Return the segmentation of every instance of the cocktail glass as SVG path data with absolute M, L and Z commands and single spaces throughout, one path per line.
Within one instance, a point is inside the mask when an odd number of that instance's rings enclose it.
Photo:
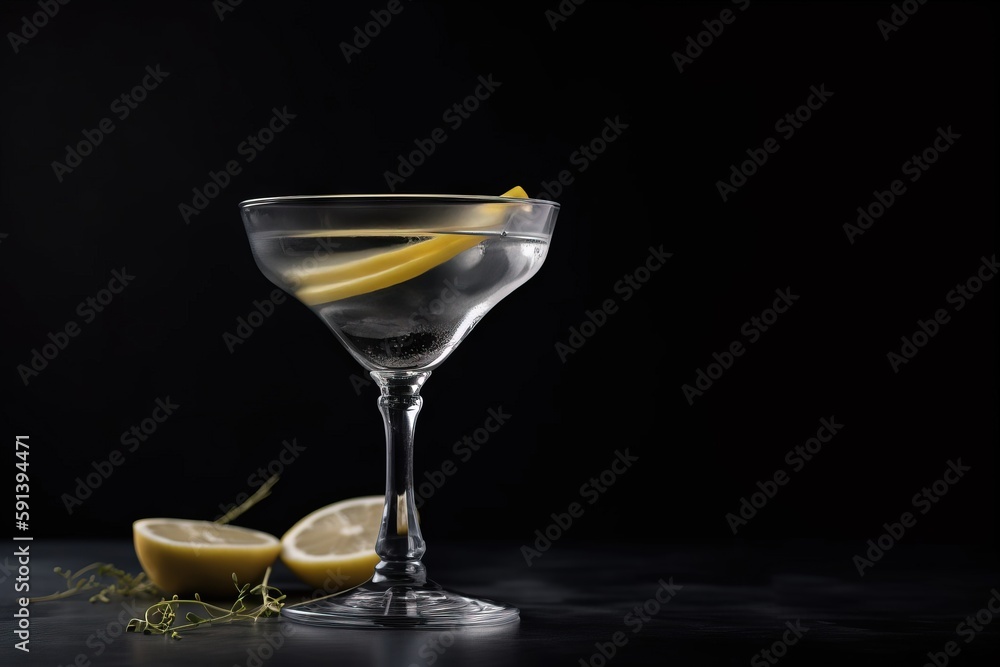
M 516 607 L 447 591 L 429 579 L 421 559 L 426 549 L 415 510 L 413 479 L 413 444 L 415 423 L 422 404 L 420 389 L 435 367 L 439 366 L 493 306 L 536 273 L 545 259 L 559 208 L 555 202 L 508 196 L 416 195 L 336 195 L 264 198 L 241 202 L 240 208 L 256 262 L 267 278 L 311 308 L 330 328 L 355 359 L 368 371 L 382 392 L 377 402 L 385 423 L 387 460 L 385 504 L 375 550 L 381 559 L 370 581 L 350 592 L 285 607 L 282 615 L 300 622 L 328 626 L 437 628 L 504 624 L 519 620 Z

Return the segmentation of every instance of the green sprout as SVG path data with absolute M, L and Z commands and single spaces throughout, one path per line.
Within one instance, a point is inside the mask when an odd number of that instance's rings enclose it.
M 110 563 L 96 562 L 75 571 L 65 570 L 57 566 L 53 571 L 67 581 L 67 589 L 46 596 L 29 599 L 31 603 L 50 601 L 72 597 L 96 589 L 100 589 L 89 598 L 89 602 L 111 602 L 111 596 L 128 596 L 155 595 L 161 592 L 141 571 L 138 575 L 132 575 Z M 114 580 L 109 584 L 101 579 L 110 577 Z
M 197 593 L 192 600 L 181 600 L 175 594 L 170 601 L 164 599 L 148 608 L 142 619 L 136 618 L 131 619 L 125 631 L 147 634 L 168 635 L 174 639 L 181 639 L 179 631 L 193 628 L 202 625 L 247 620 L 255 622 L 259 619 L 278 616 L 284 604 L 285 595 L 279 590 L 268 583 L 272 568 L 268 568 L 261 584 L 251 588 L 250 584 L 239 585 L 236 574 L 231 575 L 238 595 L 237 599 L 229 609 L 206 603 Z M 175 625 L 181 605 L 198 606 L 206 616 L 200 616 L 191 610 L 184 615 L 187 624 Z M 256 595 L 260 596 L 260 603 L 252 607 L 248 607 L 248 598 Z

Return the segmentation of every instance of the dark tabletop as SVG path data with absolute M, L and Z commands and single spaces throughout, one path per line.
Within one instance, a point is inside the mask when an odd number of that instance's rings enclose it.
M 451 631 L 342 630 L 311 627 L 280 620 L 199 628 L 186 632 L 181 640 L 122 633 L 123 623 L 155 600 L 133 599 L 91 604 L 84 597 L 30 605 L 30 654 L 15 649 L 11 621 L 15 606 L 16 559 L 8 556 L 0 575 L 2 590 L 2 665 L 240 665 L 369 664 L 402 667 L 440 665 L 631 665 L 635 664 L 754 665 L 785 664 L 931 665 L 928 652 L 957 665 L 995 664 L 1000 651 L 1000 621 L 987 606 L 1000 610 L 1000 575 L 996 551 L 988 548 L 896 544 L 860 576 L 852 558 L 866 545 L 805 542 L 752 544 L 743 542 L 661 546 L 556 544 L 527 568 L 517 544 L 433 544 L 426 560 L 432 577 L 449 588 L 514 604 L 521 609 L 521 623 L 491 631 Z M 31 593 L 41 595 L 59 589 L 62 581 L 51 572 L 54 566 L 77 568 L 96 560 L 112 561 L 131 572 L 139 570 L 130 542 L 72 542 L 47 540 L 31 543 Z M 310 593 L 280 565 L 272 581 L 294 601 Z M 952 641 L 953 658 L 943 653 Z M 970 614 L 974 625 L 962 625 Z

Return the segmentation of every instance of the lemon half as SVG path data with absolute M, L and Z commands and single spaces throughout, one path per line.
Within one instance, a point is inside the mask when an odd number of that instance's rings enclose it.
M 362 584 L 370 578 L 380 559 L 374 550 L 381 524 L 385 496 L 366 496 L 337 502 L 310 513 L 287 531 L 281 539 L 281 559 L 299 579 L 320 591 L 331 593 Z
M 235 572 L 240 584 L 260 584 L 268 567 L 272 565 L 281 551 L 281 544 L 275 536 L 259 531 L 211 522 L 166 518 L 146 518 L 133 523 L 133 535 L 135 550 L 143 570 L 152 582 L 168 595 L 191 595 L 233 597 L 235 593 L 232 576 Z

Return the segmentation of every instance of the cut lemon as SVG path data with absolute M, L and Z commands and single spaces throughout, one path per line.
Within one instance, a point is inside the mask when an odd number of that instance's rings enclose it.
M 449 260 L 464 251 L 482 242 L 488 237 L 475 235 L 444 235 L 434 237 L 396 249 L 338 264 L 319 267 L 314 270 L 297 273 L 296 279 L 301 287 L 296 291 L 296 297 L 307 305 L 316 305 L 367 293 L 407 281 Z M 494 226 L 505 212 L 505 207 L 498 204 L 486 204 L 478 208 L 477 214 L 464 222 L 467 228 Z M 518 186 L 500 196 L 511 198 L 528 198 L 526 191 Z
M 260 531 L 212 522 L 166 518 L 149 518 L 136 521 L 133 525 L 134 547 L 143 570 L 154 584 L 168 594 L 231 597 L 236 593 L 231 576 L 235 573 L 240 584 L 256 585 L 261 582 L 266 571 L 275 561 L 281 550 L 281 544 L 275 536 Z
M 374 549 L 380 528 L 385 496 L 366 496 L 338 502 L 314 511 L 296 523 L 281 539 L 281 559 L 299 579 L 323 592 L 332 593 L 362 584 L 370 578 L 379 559 Z

